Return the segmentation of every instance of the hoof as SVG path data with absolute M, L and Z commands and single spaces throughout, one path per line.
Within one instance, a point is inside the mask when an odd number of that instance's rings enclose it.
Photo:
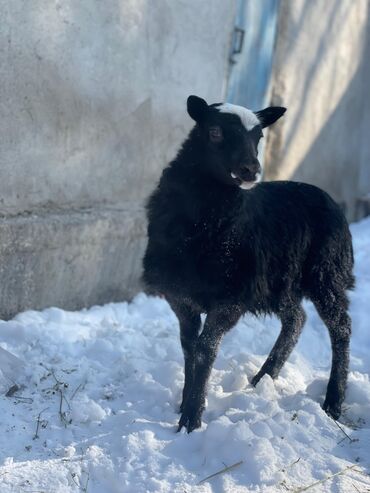
M 197 408 L 187 405 L 188 406 L 183 406 L 182 413 L 181 417 L 179 421 L 177 432 L 181 431 L 182 428 L 185 427 L 188 433 L 192 432 L 193 430 L 201 427 L 201 423 L 202 407 Z
M 181 430 L 184 426 L 187 431 L 187 433 L 191 433 L 193 430 L 201 427 L 201 418 L 199 417 L 188 417 L 184 412 L 181 417 L 178 425 L 177 432 L 181 431 Z
M 335 420 L 338 420 L 341 414 L 341 405 L 337 403 L 330 403 L 325 400 L 325 401 L 322 407 L 323 409 L 329 416 Z
M 250 382 L 252 386 L 256 387 L 256 386 L 263 376 L 262 374 L 258 373 L 251 379 L 251 382 Z

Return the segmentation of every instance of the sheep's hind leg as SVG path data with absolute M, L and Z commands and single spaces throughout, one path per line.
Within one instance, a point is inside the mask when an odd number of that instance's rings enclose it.
M 282 324 L 281 332 L 264 364 L 251 381 L 252 385 L 256 386 L 260 379 L 266 374 L 270 375 L 273 379 L 277 377 L 282 367 L 285 363 L 297 342 L 304 325 L 306 317 L 303 308 L 299 305 L 288 306 L 281 314 L 280 317 Z
M 331 338 L 332 354 L 332 366 L 323 408 L 327 413 L 335 419 L 340 418 L 342 404 L 344 400 L 348 374 L 349 360 L 349 347 L 351 332 L 351 321 L 347 312 L 348 308 L 348 300 L 344 290 L 340 293 L 328 292 L 319 299 L 313 300 L 316 308 L 321 318 L 327 327 Z
M 180 334 L 181 344 L 184 356 L 184 366 L 185 380 L 182 395 L 182 402 L 180 406 L 180 412 L 182 412 L 194 378 L 195 356 L 195 347 L 201 325 L 200 313 L 195 310 L 188 304 L 173 300 L 169 300 L 171 307 L 175 313 L 179 321 L 180 327 Z
M 189 433 L 195 429 L 201 427 L 201 418 L 205 405 L 206 387 L 222 336 L 236 324 L 242 314 L 242 309 L 238 306 L 228 306 L 224 307 L 220 307 L 209 312 L 206 318 L 203 330 L 196 342 L 194 378 L 192 386 L 183 407 L 181 416 L 178 427 L 179 432 L 184 426 Z

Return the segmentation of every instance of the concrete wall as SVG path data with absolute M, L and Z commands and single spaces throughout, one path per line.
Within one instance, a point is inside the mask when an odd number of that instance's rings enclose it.
M 350 220 L 360 217 L 362 213 L 358 200 L 370 192 L 370 100 L 369 96 L 370 78 L 370 3 L 366 0 L 325 0 L 281 0 L 280 6 L 271 90 L 272 103 L 286 106 L 289 110 L 284 117 L 269 133 L 265 158 L 267 179 L 290 179 L 312 183 L 324 188 L 338 201 L 345 205 Z
M 225 90 L 229 46 L 235 12 L 235 1 L 169 0 L 105 0 L 56 1 L 42 0 L 0 0 L 0 80 L 0 316 L 7 317 L 27 308 L 41 308 L 52 305 L 73 309 L 130 296 L 138 289 L 141 258 L 145 242 L 145 226 L 142 207 L 145 198 L 153 187 L 162 168 L 172 156 L 192 124 L 185 111 L 186 96 L 193 93 L 219 102 Z

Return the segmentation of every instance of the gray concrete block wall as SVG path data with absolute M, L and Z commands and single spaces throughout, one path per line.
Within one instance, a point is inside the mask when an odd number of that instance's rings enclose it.
M 57 1 L 41 0 L 0 0 L 2 19 L 0 26 L 0 247 L 0 316 L 7 317 L 27 308 L 41 308 L 53 305 L 72 309 L 129 297 L 139 289 L 140 264 L 145 241 L 145 226 L 142 205 L 165 164 L 170 160 L 192 124 L 185 111 L 186 97 L 193 92 L 214 101 L 221 100 L 225 89 L 229 46 L 235 11 L 235 2 L 188 0 L 130 1 L 106 0 Z
M 99 302 L 118 301 L 129 298 L 139 290 L 140 254 L 145 244 L 145 225 L 141 208 L 119 209 L 95 207 L 91 209 L 56 211 L 51 210 L 8 218 L 3 218 L 0 222 L 0 235 L 1 239 L 0 254 L 1 261 L 0 274 L 2 280 L 1 293 L 2 317 L 8 318 L 20 311 L 30 308 L 34 309 L 57 305 L 72 310 L 78 307 L 90 306 Z

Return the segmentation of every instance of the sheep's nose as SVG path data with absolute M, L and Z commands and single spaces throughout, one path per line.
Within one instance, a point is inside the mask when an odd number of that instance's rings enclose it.
M 256 175 L 261 172 L 261 167 L 259 162 L 258 159 L 252 159 L 254 160 L 250 160 L 247 164 L 244 164 L 241 168 L 241 174 L 242 178 L 246 180 L 246 181 L 255 179 Z

